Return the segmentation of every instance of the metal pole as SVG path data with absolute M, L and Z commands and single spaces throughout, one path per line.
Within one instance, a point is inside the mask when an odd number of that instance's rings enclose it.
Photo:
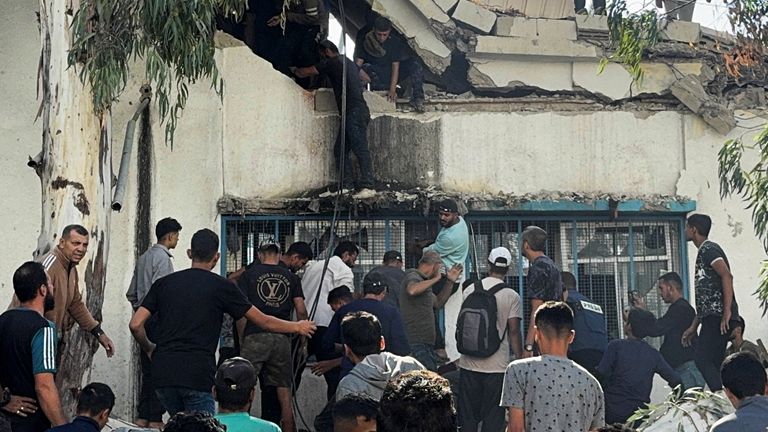
M 140 90 L 142 95 L 140 99 L 140 103 L 133 116 L 129 121 L 126 127 L 126 132 L 118 177 L 113 200 L 111 207 L 113 211 L 121 211 L 127 183 L 134 136 L 135 125 L 142 112 L 147 108 L 151 100 L 151 88 L 145 84 Z

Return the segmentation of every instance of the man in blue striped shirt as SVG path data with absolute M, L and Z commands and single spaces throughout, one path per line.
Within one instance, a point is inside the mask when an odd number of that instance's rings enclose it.
M 16 270 L 12 279 L 15 293 L 21 305 L 0 315 L 0 384 L 9 390 L 12 397 L 2 408 L 9 419 L 13 432 L 41 432 L 47 430 L 51 425 L 58 426 L 67 422 L 62 409 L 57 388 L 55 383 L 57 343 L 57 335 L 54 323 L 44 318 L 44 313 L 54 307 L 53 288 L 42 264 L 34 262 L 26 262 Z

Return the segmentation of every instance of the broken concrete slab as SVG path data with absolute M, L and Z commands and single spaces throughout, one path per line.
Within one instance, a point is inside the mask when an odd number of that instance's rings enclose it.
M 579 33 L 588 32 L 590 33 L 603 32 L 607 33 L 609 30 L 607 16 L 601 15 L 576 15 L 575 22 L 577 29 Z
M 489 10 L 467 0 L 459 0 L 457 5 L 452 15 L 453 19 L 468 26 L 473 29 L 482 34 L 489 34 L 496 22 L 497 17 L 495 13 Z
M 394 102 L 390 102 L 386 97 L 385 93 L 381 93 L 372 91 L 364 91 L 363 94 L 366 103 L 371 113 L 383 113 L 396 112 L 396 105 Z
M 568 91 L 573 90 L 572 71 L 573 62 L 539 62 L 533 63 L 526 61 L 469 58 L 470 66 L 468 73 L 469 82 L 477 89 L 486 90 L 498 90 L 502 91 L 525 87 L 532 87 L 550 91 Z
M 444 13 L 449 14 L 451 13 L 458 2 L 458 0 L 434 0 L 434 1 L 437 5 Z
M 686 43 L 691 43 L 695 44 L 698 43 L 701 37 L 701 26 L 699 23 L 674 20 L 668 22 L 666 26 L 662 31 L 662 38 L 669 40 Z
M 476 3 L 488 9 L 504 13 L 516 13 L 524 15 L 531 18 L 540 18 L 559 19 L 572 17 L 575 15 L 574 6 L 574 0 L 472 0 Z
M 332 89 L 328 88 L 319 88 L 314 93 L 314 108 L 316 112 L 330 113 L 328 112 L 339 113 L 334 94 Z
M 521 56 L 552 57 L 576 60 L 591 60 L 597 58 L 601 55 L 596 46 L 584 42 L 565 40 L 532 39 L 490 36 L 478 36 L 474 54 L 481 55 L 498 55 Z
M 649 63 L 641 63 L 641 68 L 643 72 L 643 77 L 641 81 L 632 84 L 632 94 L 636 96 L 642 94 L 668 94 L 670 86 L 676 82 L 682 76 L 691 74 L 699 77 L 703 72 L 703 64 L 700 62 L 676 63 L 669 65 L 662 63 Z
M 674 83 L 670 88 L 671 93 L 682 103 L 693 112 L 700 115 L 704 121 L 721 134 L 726 135 L 736 126 L 736 122 L 733 111 L 729 110 L 723 105 L 717 102 L 714 98 L 710 97 L 697 77 L 693 75 L 687 75 Z
M 504 16 L 498 18 L 496 22 L 496 29 L 494 34 L 498 36 L 511 37 L 519 37 L 531 39 L 561 39 L 574 41 L 577 40 L 576 22 L 565 20 L 531 19 L 533 18 Z
M 376 12 L 389 18 L 397 30 L 404 35 L 412 49 L 419 56 L 430 71 L 438 75 L 442 74 L 451 63 L 451 50 L 437 36 L 432 29 L 432 22 L 437 22 L 446 25 L 453 25 L 449 17 L 431 0 L 372 0 L 372 9 Z
M 631 96 L 631 92 L 632 78 L 628 71 L 620 64 L 616 63 L 608 63 L 601 74 L 598 74 L 598 63 L 593 63 L 575 62 L 573 65 L 573 82 L 574 86 L 580 87 L 594 94 L 601 95 L 612 100 L 618 100 L 627 98 Z

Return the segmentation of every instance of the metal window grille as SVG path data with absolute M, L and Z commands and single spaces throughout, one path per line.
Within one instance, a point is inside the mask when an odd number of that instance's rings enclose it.
M 553 216 L 526 217 L 473 214 L 467 220 L 471 225 L 474 242 L 470 244 L 470 255 L 466 267 L 468 274 L 476 273 L 483 274 L 487 271 L 487 257 L 491 249 L 498 246 L 506 246 L 512 253 L 514 261 L 506 281 L 525 299 L 526 260 L 521 254 L 521 233 L 528 225 L 537 225 L 548 232 L 547 253 L 561 269 L 574 274 L 581 292 L 604 308 L 609 334 L 614 339 L 624 337 L 622 311 L 628 306 L 631 293 L 636 292 L 645 299 L 647 309 L 660 317 L 668 308 L 657 295 L 656 285 L 658 277 L 668 271 L 677 271 L 683 279 L 687 296 L 687 277 L 682 216 L 641 216 L 619 221 L 610 221 L 602 215 L 573 218 Z M 223 216 L 222 221 L 222 271 L 226 274 L 252 262 L 259 243 L 270 238 L 277 240 L 285 250 L 293 241 L 306 241 L 313 247 L 316 259 L 323 259 L 333 252 L 333 245 L 329 245 L 331 218 L 319 216 Z M 363 275 L 380 263 L 384 252 L 393 249 L 402 252 L 407 268 L 415 267 L 421 253 L 411 246 L 415 240 L 434 236 L 439 229 L 436 219 L 412 214 L 354 219 L 342 219 L 337 222 L 335 233 L 337 240 L 353 240 L 361 249 L 354 272 L 357 290 L 361 287 Z M 524 301 L 524 317 L 530 313 L 528 302 Z M 478 267 L 474 269 L 472 256 L 476 251 Z

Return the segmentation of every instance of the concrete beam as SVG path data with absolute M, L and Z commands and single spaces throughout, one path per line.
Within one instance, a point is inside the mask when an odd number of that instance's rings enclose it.
M 485 34 L 489 34 L 495 25 L 497 17 L 495 13 L 489 10 L 467 0 L 459 0 L 457 5 L 452 15 L 453 19 L 468 26 L 479 33 Z
M 598 58 L 600 54 L 596 46 L 578 41 L 516 38 L 493 36 L 478 36 L 475 51 L 475 56 L 521 56 L 542 58 L 543 57 L 553 57 L 562 59 L 581 60 L 586 61 Z
M 540 18 L 559 19 L 572 17 L 575 15 L 574 6 L 574 0 L 473 0 L 475 3 L 488 9 L 504 13 L 511 13 L 515 12 L 531 18 Z
M 697 44 L 701 38 L 701 27 L 699 23 L 674 20 L 668 22 L 662 33 L 662 39 L 670 40 L 680 42 Z
M 643 77 L 641 81 L 632 84 L 632 94 L 636 96 L 642 94 L 669 94 L 669 89 L 681 76 L 688 75 L 700 76 L 705 71 L 701 62 L 690 62 L 688 63 L 676 63 L 671 66 L 663 63 L 641 63 L 641 68 L 643 71 Z
M 451 13 L 458 2 L 458 0 L 434 0 L 437 5 L 444 13 L 449 14 Z
M 736 125 L 734 113 L 708 95 L 700 81 L 694 75 L 687 75 L 673 84 L 670 89 L 673 95 L 692 111 L 701 116 L 703 120 L 722 135 L 727 135 Z
M 496 29 L 494 34 L 498 36 L 511 37 L 518 37 L 530 39 L 546 39 L 569 40 L 573 41 L 577 40 L 576 24 L 574 21 L 564 20 L 530 19 L 532 18 L 503 16 L 496 19 Z
M 573 90 L 572 76 L 573 72 L 573 62 L 536 62 L 534 68 L 531 62 L 508 59 L 476 59 L 470 58 L 470 68 L 468 74 L 469 81 L 476 89 L 489 90 L 509 90 L 522 87 L 533 87 L 551 91 L 566 91 Z
M 605 32 L 609 32 L 607 16 L 602 15 L 576 15 L 575 22 L 579 33 L 588 32 L 588 33 Z
M 601 95 L 612 100 L 618 100 L 627 98 L 631 96 L 631 92 L 632 78 L 628 71 L 620 64 L 616 63 L 611 63 L 607 64 L 602 73 L 598 75 L 598 63 L 589 63 L 577 62 L 573 64 L 573 84 L 586 90 L 594 94 Z

